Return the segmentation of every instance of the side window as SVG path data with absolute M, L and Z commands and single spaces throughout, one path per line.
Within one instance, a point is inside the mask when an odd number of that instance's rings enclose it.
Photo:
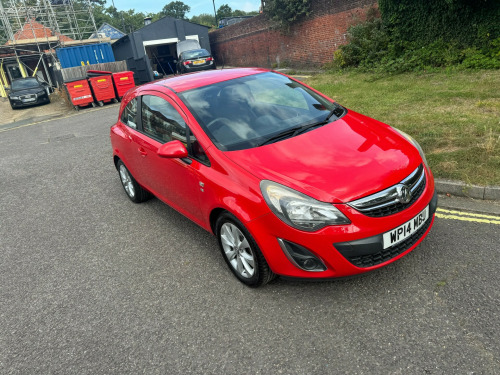
M 133 98 L 126 106 L 122 112 L 121 121 L 128 126 L 134 129 L 137 129 L 137 98 Z
M 165 100 L 159 97 L 151 95 L 146 95 L 142 97 L 142 108 L 141 106 L 143 131 L 147 135 L 162 143 L 165 143 L 174 140 L 180 140 L 187 148 L 186 131 L 186 124 L 180 115 L 172 105 Z

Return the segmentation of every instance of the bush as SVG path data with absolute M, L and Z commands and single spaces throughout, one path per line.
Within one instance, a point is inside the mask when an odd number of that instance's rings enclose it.
M 481 47 L 493 39 L 500 37 L 500 1 L 494 0 L 379 0 L 379 7 L 384 23 L 390 30 L 395 40 L 413 42 L 423 46 L 438 40 L 458 43 L 461 49 L 472 46 Z
M 384 26 L 381 19 L 375 18 L 364 23 L 350 27 L 348 35 L 348 44 L 339 47 L 341 52 L 336 56 L 339 58 L 339 66 L 343 67 L 348 66 L 356 66 L 362 63 L 370 65 L 379 62 L 387 53 L 390 40 L 387 30 Z
M 470 48 L 466 49 L 462 52 L 464 58 L 461 65 L 463 68 L 470 69 L 500 69 L 500 38 L 497 38 L 490 43 L 489 46 L 480 50 L 475 47 Z
M 342 46 L 335 52 L 333 61 L 325 66 L 328 69 L 334 69 L 354 67 L 367 71 L 376 71 L 394 73 L 398 73 L 410 71 L 419 71 L 444 67 L 453 67 L 459 69 L 500 69 L 500 37 L 488 42 L 484 42 L 481 48 L 472 46 L 467 48 L 461 48 L 459 42 L 447 42 L 442 38 L 423 46 L 417 42 L 406 42 L 396 39 L 384 25 L 381 19 L 373 18 L 364 23 L 353 26 L 348 30 L 348 44 Z

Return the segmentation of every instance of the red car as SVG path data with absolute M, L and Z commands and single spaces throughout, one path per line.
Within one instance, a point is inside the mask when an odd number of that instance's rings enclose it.
M 240 281 L 250 286 L 263 285 L 278 275 L 303 278 L 330 278 L 354 275 L 380 268 L 406 255 L 420 243 L 432 226 L 437 203 L 433 177 L 418 143 L 401 131 L 345 108 L 319 92 L 285 75 L 267 70 L 246 68 L 199 72 L 175 77 L 134 88 L 123 98 L 118 121 L 111 129 L 111 140 L 115 165 L 126 193 L 133 202 L 139 203 L 154 195 L 217 237 L 221 251 L 230 269 Z

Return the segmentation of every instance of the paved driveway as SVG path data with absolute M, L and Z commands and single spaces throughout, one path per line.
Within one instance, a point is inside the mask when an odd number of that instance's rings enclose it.
M 83 112 L 76 116 L 0 132 L 0 374 L 343 374 L 500 374 L 500 262 L 499 258 L 500 226 L 494 216 L 484 222 L 437 218 L 429 237 L 414 252 L 389 267 L 360 278 L 319 283 L 279 280 L 259 290 L 249 289 L 238 282 L 227 269 L 212 236 L 156 199 L 137 206 L 127 199 L 112 163 L 108 129 L 117 116 L 117 106 Z
M 32 123 L 38 119 L 60 117 L 74 112 L 73 106 L 68 101 L 64 93 L 56 91 L 50 95 L 51 103 L 32 106 L 15 109 L 12 109 L 7 98 L 0 98 L 0 126 L 14 122 Z

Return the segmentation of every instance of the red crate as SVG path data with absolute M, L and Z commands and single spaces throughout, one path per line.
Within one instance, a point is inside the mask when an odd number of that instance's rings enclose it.
M 89 84 L 86 79 L 82 79 L 84 80 L 79 80 L 65 83 L 71 100 L 76 110 L 83 106 L 87 106 L 94 103 L 94 100 Z
M 121 99 L 126 92 L 131 88 L 135 87 L 135 84 L 132 71 L 125 71 L 123 72 L 113 73 L 112 75 L 116 91 L 117 97 Z
M 113 84 L 111 76 L 107 75 L 100 75 L 102 76 L 90 77 L 88 78 L 93 92 L 96 99 L 99 105 L 102 106 L 104 102 L 116 101 L 116 98 Z

